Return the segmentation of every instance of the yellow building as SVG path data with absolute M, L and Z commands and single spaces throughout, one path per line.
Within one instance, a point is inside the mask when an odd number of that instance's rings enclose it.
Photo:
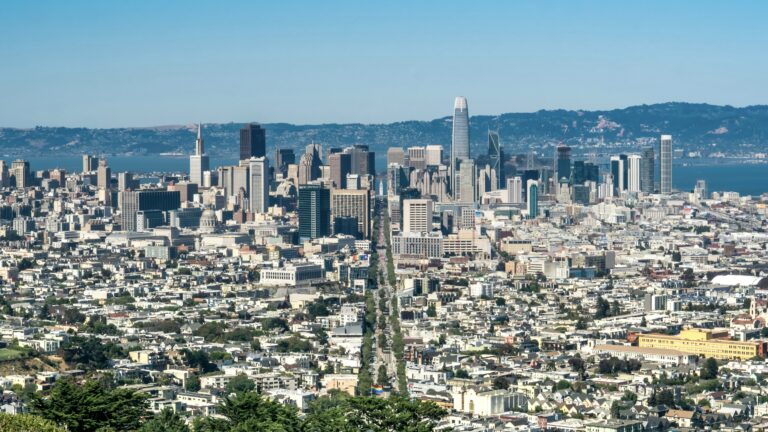
M 722 332 L 718 333 L 703 329 L 686 329 L 676 336 L 657 334 L 643 334 L 638 336 L 638 346 L 642 348 L 654 348 L 671 349 L 706 357 L 712 357 L 718 359 L 748 359 L 758 356 L 763 357 L 765 353 L 765 343 L 761 341 L 737 341 L 716 338 L 716 337 L 728 335 Z

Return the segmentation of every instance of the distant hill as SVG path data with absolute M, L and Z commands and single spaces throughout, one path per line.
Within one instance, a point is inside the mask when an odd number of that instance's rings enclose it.
M 485 153 L 488 129 L 498 130 L 507 153 L 523 153 L 531 149 L 548 153 L 548 148 L 561 142 L 573 146 L 576 153 L 600 152 L 600 146 L 633 148 L 655 142 L 661 132 L 673 135 L 676 149 L 701 150 L 705 155 L 718 151 L 734 153 L 768 151 L 768 105 L 739 108 L 704 104 L 678 103 L 663 103 L 603 111 L 545 110 L 532 113 L 508 113 L 495 116 L 475 116 L 471 118 L 471 137 L 472 151 Z M 132 154 L 190 153 L 194 145 L 194 125 L 139 128 L 90 129 L 84 128 L 38 127 L 31 129 L 0 128 L 0 154 L 15 157 L 90 153 L 111 155 Z M 388 147 L 441 144 L 448 150 L 450 146 L 451 118 L 445 117 L 429 121 L 408 121 L 386 124 L 324 124 L 320 125 L 266 124 L 269 152 L 276 147 L 301 149 L 312 141 L 323 144 L 324 148 L 366 143 L 381 155 Z M 240 124 L 205 124 L 204 134 L 207 151 L 214 156 L 231 156 L 237 153 Z

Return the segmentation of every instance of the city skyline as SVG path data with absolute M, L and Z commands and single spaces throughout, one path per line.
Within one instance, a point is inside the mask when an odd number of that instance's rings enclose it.
M 140 127 L 187 123 L 204 118 L 211 122 L 250 121 L 314 124 L 346 122 L 377 123 L 430 118 L 444 111 L 444 94 L 471 95 L 475 113 L 529 112 L 541 109 L 604 109 L 668 101 L 702 102 L 740 106 L 760 104 L 768 100 L 768 89 L 759 85 L 768 70 L 768 61 L 760 54 L 767 41 L 761 18 L 768 6 L 760 2 L 674 2 L 653 2 L 639 6 L 596 1 L 578 2 L 553 1 L 546 9 L 528 3 L 437 3 L 361 5 L 343 2 L 322 6 L 298 1 L 293 8 L 233 1 L 225 7 L 181 2 L 95 5 L 87 2 L 48 3 L 43 9 L 26 2 L 9 2 L 0 18 L 0 39 L 14 42 L 0 46 L 6 66 L 0 89 L 7 103 L 0 107 L 3 126 Z M 257 27 L 247 18 L 256 14 L 263 17 Z M 333 28 L 322 25 L 329 20 L 335 23 Z M 253 55 L 242 55 L 245 45 Z M 717 29 L 739 28 L 732 32 Z

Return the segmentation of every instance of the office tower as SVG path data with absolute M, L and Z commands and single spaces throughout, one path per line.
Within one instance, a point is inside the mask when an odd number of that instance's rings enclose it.
M 486 164 L 485 167 L 477 169 L 477 177 L 476 184 L 477 194 L 479 198 L 484 193 L 499 189 L 498 186 L 495 172 L 490 165 Z
M 604 174 L 602 186 L 602 191 L 600 195 L 601 198 L 611 198 L 615 196 L 615 192 L 616 188 L 614 180 L 614 176 L 612 172 Z
M 366 145 L 354 145 L 356 146 L 344 148 L 344 153 L 350 154 L 351 160 L 351 173 L 361 175 L 375 175 L 375 152 L 369 151 L 369 147 Z
M 50 179 L 55 180 L 58 182 L 61 187 L 64 187 L 66 182 L 66 171 L 62 169 L 56 168 L 50 172 Z M 4 167 L 4 166 L 0 167 L 0 171 L 1 173 Z
M 672 160 L 673 156 L 672 149 L 672 139 L 671 135 L 661 135 L 660 144 L 660 169 L 661 173 L 660 190 L 661 194 L 670 194 L 672 191 Z
M 424 233 L 429 233 L 432 229 L 433 207 L 433 203 L 431 199 L 407 199 L 403 201 L 403 227 L 401 231 L 405 233 L 413 232 Z
M 528 218 L 532 219 L 538 217 L 538 181 L 534 180 L 529 180 L 527 184 L 527 202 Z
M 627 190 L 630 192 L 640 192 L 641 180 L 641 156 L 636 154 L 630 154 L 627 159 L 628 161 L 628 179 Z
M 82 172 L 92 172 L 96 170 L 98 166 L 98 158 L 92 155 L 84 154 L 82 157 Z
M 581 160 L 578 160 L 573 162 L 571 173 L 571 179 L 572 179 L 571 183 L 575 185 L 578 184 L 583 184 L 586 180 L 587 175 L 586 170 L 587 170 L 585 161 Z
M 11 175 L 9 172 L 8 167 L 5 162 L 4 160 L 0 160 L 0 187 L 8 187 L 10 184 L 10 179 Z
M 265 130 L 257 123 L 251 123 L 244 126 L 240 130 L 240 160 L 247 160 L 253 157 L 262 157 L 266 156 L 266 137 Z
M 118 184 L 118 191 L 122 191 L 134 189 L 138 189 L 140 183 L 134 179 L 132 173 L 128 172 L 121 172 L 117 174 Z
M 408 180 L 407 169 L 395 163 L 388 165 L 387 174 L 387 187 L 388 195 L 399 195 L 402 189 L 408 186 L 409 182 Z
M 694 193 L 699 200 L 704 200 L 708 198 L 708 192 L 707 188 L 706 181 L 702 179 L 698 179 L 696 183 L 694 191 Z
M 194 154 L 190 156 L 190 175 L 189 180 L 199 186 L 203 186 L 203 173 L 209 170 L 209 158 L 207 154 L 205 154 L 201 128 L 201 124 L 198 124 L 197 132 L 197 136 L 195 144 L 195 150 Z
M 640 184 L 641 191 L 647 194 L 653 193 L 655 189 L 655 156 L 653 147 L 647 147 L 642 151 L 641 168 L 641 175 Z
M 15 180 L 15 187 L 21 189 L 31 186 L 31 182 L 30 169 L 29 162 L 24 160 L 16 160 L 12 162 L 11 169 L 11 174 Z
M 249 159 L 249 173 L 250 177 L 249 190 L 249 203 L 250 211 L 254 213 L 265 213 L 269 207 L 269 187 L 270 183 L 269 166 L 269 160 L 265 157 Z
M 555 179 L 558 183 L 564 178 L 570 182 L 571 178 L 571 148 L 564 145 L 559 145 L 556 150 L 556 160 L 555 167 L 556 175 Z
M 527 185 L 530 180 L 534 180 L 538 181 L 540 177 L 540 172 L 536 169 L 527 169 L 523 172 L 522 179 L 522 183 L 524 186 L 523 193 L 524 191 L 526 201 L 527 203 Z
M 312 239 L 330 236 L 330 216 L 331 212 L 330 203 L 330 190 L 318 184 L 307 184 L 299 187 L 298 200 L 299 236 L 302 239 Z
M 518 176 L 507 178 L 507 202 L 510 204 L 523 204 L 522 178 Z
M 614 194 L 621 194 L 625 189 L 623 180 L 625 176 L 624 175 L 625 168 L 624 161 L 620 156 L 611 156 L 610 160 L 611 174 L 612 175 Z
M 428 166 L 432 166 L 436 167 L 442 164 L 443 151 L 443 147 L 440 145 L 427 145 L 425 148 L 425 164 Z
M 406 158 L 404 149 L 401 147 L 390 147 L 387 151 L 387 165 L 395 163 L 401 166 L 406 166 L 405 160 Z
M 473 203 L 477 202 L 477 172 L 474 160 L 470 159 L 464 159 L 460 161 L 459 176 L 459 182 L 458 186 L 459 188 L 457 201 L 464 203 Z
M 351 174 L 351 163 L 352 161 L 351 154 L 347 153 L 333 153 L 328 156 L 328 161 L 330 168 L 330 177 L 331 183 L 334 188 L 343 189 L 347 187 L 346 178 L 347 180 L 347 175 Z
M 284 178 L 287 174 L 288 165 L 296 163 L 295 156 L 293 149 L 279 149 L 279 148 L 275 150 L 275 173 L 280 172 Z
M 121 221 L 122 229 L 126 231 L 136 231 L 137 227 L 137 212 L 154 210 L 159 211 L 166 211 L 178 209 L 180 206 L 180 191 L 151 190 L 141 190 L 139 191 L 124 191 L 119 193 L 119 207 L 121 211 Z
M 628 156 L 625 154 L 620 154 L 619 157 L 623 164 L 623 180 L 622 178 L 623 185 L 623 189 L 621 190 L 626 190 L 628 189 L 628 185 L 629 169 Z
M 247 199 L 250 184 L 249 173 L 249 160 L 242 160 L 238 166 L 231 167 L 232 177 L 232 186 L 230 194 L 236 196 L 242 194 Z
M 496 186 L 493 190 L 500 188 L 504 185 L 506 180 L 504 162 L 504 153 L 500 143 L 500 138 L 498 132 L 488 131 L 488 154 L 491 168 L 495 175 L 495 182 Z
M 416 147 L 409 147 L 408 150 L 409 167 L 422 170 L 426 168 L 426 152 L 425 147 L 420 146 Z
M 368 238 L 370 235 L 370 193 L 368 189 L 356 190 L 341 190 L 337 189 L 331 191 L 331 207 L 332 219 L 336 217 L 355 217 L 358 221 L 358 238 Z
M 97 174 L 97 187 L 101 189 L 111 189 L 111 170 L 107 164 L 106 159 L 100 159 L 98 163 Z
M 458 193 L 458 176 L 460 160 L 470 158 L 469 133 L 469 124 L 468 105 L 465 97 L 456 97 L 454 107 L 452 134 L 451 161 L 450 161 L 452 181 L 452 192 L 455 200 Z
M 589 181 L 591 182 L 598 183 L 600 179 L 599 166 L 592 163 L 588 162 L 584 164 L 585 177 L 585 181 Z
M 197 183 L 182 182 L 167 186 L 167 191 L 178 191 L 180 195 L 179 198 L 181 203 L 193 201 L 194 195 L 198 193 L 198 187 Z M 131 191 L 131 188 L 127 189 Z

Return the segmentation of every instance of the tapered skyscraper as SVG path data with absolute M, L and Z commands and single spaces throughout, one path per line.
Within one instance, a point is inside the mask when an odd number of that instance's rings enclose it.
M 663 194 L 668 194 L 672 192 L 672 160 L 673 156 L 672 149 L 672 135 L 661 135 L 660 142 L 660 169 L 661 173 L 660 178 L 660 192 Z
M 460 159 L 470 159 L 469 136 L 469 118 L 467 101 L 465 97 L 456 97 L 454 107 L 452 138 L 451 158 L 452 192 L 456 197 L 458 185 L 458 166 Z
M 190 182 L 198 185 L 199 186 L 203 186 L 203 173 L 209 170 L 209 157 L 205 154 L 201 128 L 201 124 L 198 124 L 197 135 L 195 146 L 195 153 L 190 156 Z

